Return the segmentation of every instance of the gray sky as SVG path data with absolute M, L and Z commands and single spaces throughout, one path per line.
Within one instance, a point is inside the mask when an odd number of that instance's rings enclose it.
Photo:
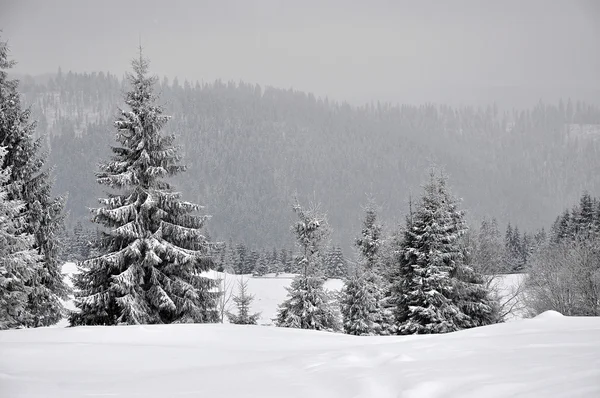
M 297 89 L 353 102 L 377 99 L 408 102 L 466 100 L 482 91 L 515 86 L 533 96 L 577 95 L 600 89 L 600 0 L 492 0 L 406 1 L 402 0 L 288 1 L 262 0 L 172 1 L 0 0 L 0 28 L 12 49 L 12 55 L 19 63 L 17 72 L 33 74 L 56 71 L 60 65 L 64 71 L 110 71 L 119 75 L 129 68 L 129 60 L 135 55 L 140 35 L 154 73 L 182 79 L 211 81 L 217 78 Z

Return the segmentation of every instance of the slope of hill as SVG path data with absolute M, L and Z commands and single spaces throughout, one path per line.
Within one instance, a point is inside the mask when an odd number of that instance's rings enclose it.
M 600 124 L 600 109 L 584 103 L 567 101 L 554 105 L 540 103 L 530 109 L 501 112 L 493 105 L 480 109 L 427 105 L 422 106 L 374 104 L 357 107 L 332 102 L 300 92 L 221 82 L 201 85 L 164 80 L 157 88 L 168 114 L 174 115 L 165 132 L 175 132 L 189 170 L 176 179 L 175 185 L 187 198 L 205 205 L 207 213 L 214 215 L 208 226 L 213 237 L 224 240 L 231 239 L 261 248 L 289 247 L 292 237 L 288 230 L 292 216 L 289 205 L 296 191 L 302 201 L 316 200 L 329 215 L 335 243 L 347 249 L 360 229 L 361 205 L 366 202 L 366 194 L 373 194 L 382 209 L 382 218 L 391 227 L 403 219 L 410 193 L 417 191 L 431 160 L 446 168 L 456 194 L 462 198 L 472 222 L 485 216 L 498 218 L 502 226 L 511 221 L 525 230 L 547 226 L 562 209 L 575 203 L 582 191 L 588 189 L 592 195 L 600 195 L 600 142 L 588 134 L 574 134 L 574 126 L 583 125 L 587 131 Z M 112 125 L 124 86 L 122 81 L 111 75 L 67 73 L 38 83 L 33 79 L 24 79 L 22 90 L 40 124 L 39 132 L 46 132 L 51 164 L 56 164 L 56 191 L 69 193 L 68 209 L 72 220 L 87 218 L 87 207 L 94 206 L 103 189 L 94 182 L 95 163 L 107 157 L 115 134 Z
M 579 318 L 563 317 L 556 313 L 545 313 L 537 318 L 442 335 L 373 337 L 360 337 L 321 332 L 254 326 L 220 325 L 184 325 L 54 328 L 0 331 L 0 390 L 3 396 L 14 398 L 64 398 L 89 396 L 136 397 L 304 397 L 426 398 L 479 397 L 600 397 L 600 318 Z

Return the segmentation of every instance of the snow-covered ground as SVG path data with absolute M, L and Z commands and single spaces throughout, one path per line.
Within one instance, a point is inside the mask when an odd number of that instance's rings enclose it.
M 224 292 L 224 296 L 229 299 L 227 305 L 226 309 L 235 312 L 235 306 L 231 297 L 238 293 L 238 283 L 241 281 L 247 281 L 248 285 L 248 292 L 254 296 L 254 300 L 251 307 L 252 312 L 260 312 L 261 315 L 258 321 L 259 325 L 273 325 L 273 319 L 276 317 L 278 305 L 286 299 L 287 293 L 286 287 L 289 287 L 295 274 L 268 274 L 263 277 L 253 277 L 250 275 L 233 275 L 212 271 L 204 274 L 212 278 L 220 280 L 221 291 Z M 72 287 L 70 276 L 77 272 L 76 264 L 72 263 L 64 263 L 62 271 L 65 276 L 65 281 Z M 338 279 L 330 279 L 325 284 L 325 289 L 334 292 L 340 291 L 343 286 L 343 282 Z M 70 310 L 76 310 L 72 300 L 64 302 L 66 308 Z M 67 327 L 69 322 L 65 319 L 55 326 L 57 327 Z
M 341 397 L 389 398 L 482 397 L 600 397 L 600 318 L 572 318 L 546 312 L 538 317 L 444 335 L 422 336 L 360 337 L 329 333 L 257 326 L 218 325 L 178 325 L 50 328 L 0 331 L 0 396 L 9 398 L 130 397 L 204 397 L 219 398 L 242 397 L 278 398 L 283 397 Z
M 260 312 L 259 325 L 272 325 L 277 313 L 278 305 L 286 299 L 287 293 L 286 287 L 291 284 L 294 274 L 281 274 L 277 276 L 270 274 L 260 277 L 253 277 L 249 275 L 234 275 L 211 271 L 206 275 L 221 281 L 221 290 L 225 292 L 225 296 L 229 297 L 237 293 L 239 281 L 248 281 L 248 292 L 254 296 L 251 312 Z M 518 299 L 518 295 L 523 276 L 519 274 L 500 276 L 494 280 L 493 285 L 497 290 L 502 302 L 506 303 L 506 308 L 513 308 L 512 313 L 507 316 L 507 320 L 513 320 L 522 316 Z M 343 286 L 343 281 L 336 279 L 329 279 L 324 288 L 334 293 L 340 291 Z M 63 273 L 67 282 L 71 285 L 70 276 L 77 271 L 76 264 L 67 262 L 63 267 Z M 64 304 L 70 311 L 75 309 L 71 300 Z M 230 299 L 227 306 L 230 311 L 235 310 L 233 301 Z M 55 326 L 64 327 L 68 325 L 68 321 L 64 320 Z

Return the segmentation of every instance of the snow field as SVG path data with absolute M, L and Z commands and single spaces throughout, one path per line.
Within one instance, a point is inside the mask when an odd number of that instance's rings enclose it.
M 110 396 L 115 397 L 312 397 L 426 398 L 447 397 L 600 397 L 600 318 L 573 318 L 554 313 L 546 313 L 539 317 L 443 335 L 375 337 L 358 337 L 331 333 L 257 326 L 219 325 L 171 325 L 53 328 L 1 331 L 0 339 L 0 396 L 13 398 Z

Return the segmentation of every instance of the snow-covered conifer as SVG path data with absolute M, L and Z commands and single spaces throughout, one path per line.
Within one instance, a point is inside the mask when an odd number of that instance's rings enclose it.
M 270 267 L 268 259 L 265 253 L 263 251 L 259 256 L 257 263 L 254 269 L 253 275 L 256 276 L 263 276 L 270 272 Z
M 22 201 L 8 199 L 7 184 L 11 170 L 5 169 L 0 169 L 0 329 L 20 327 L 30 324 L 30 319 L 32 315 L 28 310 L 28 298 L 31 288 L 28 283 L 33 276 L 39 263 L 39 257 L 33 247 L 34 239 L 30 234 L 22 232 L 23 228 L 24 216 L 22 210 L 25 206 Z M 0 165 L 6 153 L 5 148 L 0 148 Z
M 231 324 L 256 325 L 257 321 L 260 316 L 260 313 L 250 313 L 250 309 L 252 302 L 254 299 L 254 295 L 249 294 L 247 290 L 247 280 L 242 279 L 238 283 L 238 294 L 232 297 L 237 309 L 237 315 L 230 312 L 226 313 Z
M 277 326 L 307 329 L 324 330 L 338 330 L 340 325 L 333 298 L 324 289 L 325 280 L 322 271 L 318 268 L 321 263 L 321 251 L 329 234 L 326 217 L 318 212 L 318 209 L 314 208 L 307 210 L 302 208 L 297 201 L 293 208 L 298 218 L 292 227 L 299 249 L 299 253 L 297 257 L 297 263 L 301 272 L 292 282 L 288 289 L 288 297 L 279 307 L 276 322 Z
M 7 151 L 0 166 L 5 170 L 11 170 L 6 186 L 8 199 L 20 201 L 24 204 L 19 213 L 25 216 L 22 222 L 23 232 L 33 236 L 35 249 L 40 256 L 32 275 L 27 282 L 29 295 L 27 312 L 31 314 L 26 325 L 32 327 L 53 325 L 62 318 L 64 310 L 61 300 L 67 298 L 68 288 L 63 279 L 59 257 L 59 236 L 64 220 L 63 211 L 65 198 L 56 198 L 52 196 L 52 182 L 50 171 L 43 169 L 46 161 L 46 156 L 40 153 L 41 139 L 34 139 L 36 123 L 30 121 L 30 111 L 21 107 L 20 96 L 18 89 L 18 81 L 9 79 L 6 71 L 14 65 L 13 61 L 8 60 L 8 48 L 5 42 L 0 42 L 0 145 Z
M 398 260 L 399 274 L 393 292 L 397 306 L 395 314 L 399 334 L 422 334 L 451 332 L 459 328 L 457 321 L 461 314 L 460 310 L 453 300 L 453 283 L 450 274 L 456 270 L 457 262 L 462 261 L 462 253 L 458 241 L 465 229 L 459 221 L 463 215 L 454 208 L 449 206 L 445 179 L 437 176 L 432 169 L 429 180 L 424 189 L 424 193 L 415 211 L 408 216 Z
M 347 262 L 344 257 L 341 247 L 335 246 L 330 249 L 327 253 L 325 261 L 325 273 L 328 278 L 343 278 L 347 276 L 348 272 L 348 267 Z
M 343 323 L 345 333 L 357 335 L 389 334 L 391 314 L 382 307 L 383 291 L 383 280 L 376 272 L 380 271 L 379 260 L 379 250 L 382 245 L 381 232 L 381 227 L 376 221 L 376 212 L 372 202 L 367 207 L 360 237 L 356 239 L 355 244 L 359 251 L 360 258 L 354 273 L 346 282 L 340 296 L 340 300 Z
M 324 290 L 324 278 L 317 276 L 306 276 L 300 275 L 294 278 L 288 290 L 288 297 L 279 307 L 275 325 L 282 327 L 334 331 L 336 331 L 340 329 L 338 314 L 336 310 L 334 300 L 328 292 Z
M 142 57 L 140 49 L 140 56 L 132 62 L 134 73 L 128 76 L 131 86 L 124 99 L 130 110 L 122 110 L 116 123 L 118 146 L 112 147 L 113 155 L 111 161 L 101 164 L 96 180 L 116 191 L 100 201 L 103 206 L 92 210 L 93 221 L 105 227 L 97 244 L 99 255 L 82 262 L 80 274 L 75 277 L 76 295 L 75 302 L 79 311 L 71 315 L 72 325 L 99 325 L 188 322 L 215 322 L 218 317 L 216 309 L 216 281 L 200 275 L 210 267 L 212 247 L 201 231 L 207 217 L 195 214 L 203 207 L 183 200 L 165 179 L 186 170 L 179 163 L 180 158 L 173 144 L 175 137 L 162 135 L 161 130 L 168 120 L 157 103 L 153 89 L 156 79 L 148 76 L 148 60 Z

